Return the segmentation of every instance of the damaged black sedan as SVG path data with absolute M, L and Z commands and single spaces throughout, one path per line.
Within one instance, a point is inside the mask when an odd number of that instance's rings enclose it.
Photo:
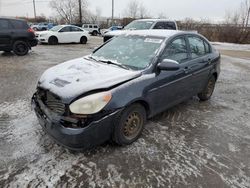
M 125 145 L 130 144 L 138 139 L 141 134 L 147 119 L 183 101 L 187 100 L 191 97 L 197 95 L 202 101 L 207 100 L 211 97 L 220 71 L 220 55 L 203 36 L 193 33 L 177 31 L 148 30 L 146 31 L 130 31 L 109 41 L 97 49 L 91 55 L 63 63 L 49 69 L 43 74 L 38 83 L 37 90 L 32 98 L 32 103 L 40 124 L 46 132 L 60 144 L 74 150 L 81 149 L 86 149 L 100 144 L 108 140 L 112 140 L 120 145 Z

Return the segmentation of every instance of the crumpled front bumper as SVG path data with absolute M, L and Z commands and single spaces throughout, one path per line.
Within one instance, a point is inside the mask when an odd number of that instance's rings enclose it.
M 64 127 L 62 123 L 60 123 L 60 117 L 55 115 L 47 108 L 39 102 L 35 95 L 32 98 L 32 106 L 36 114 L 40 124 L 44 130 L 49 135 L 60 145 L 64 146 L 72 150 L 83 150 L 88 149 L 103 143 L 111 138 L 114 124 L 113 122 L 117 117 L 121 110 L 121 109 L 117 110 L 114 112 L 104 117 L 99 120 L 91 122 L 87 127 L 81 128 L 70 128 Z

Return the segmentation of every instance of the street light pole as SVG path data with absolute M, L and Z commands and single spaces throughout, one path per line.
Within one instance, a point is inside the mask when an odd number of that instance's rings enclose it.
M 114 23 L 114 0 L 112 0 L 112 27 Z
M 35 0 L 33 0 L 34 15 L 35 19 L 36 21 L 36 9 Z
M 81 4 L 82 4 L 81 0 L 79 0 L 79 21 L 81 25 L 82 23 L 82 8 Z

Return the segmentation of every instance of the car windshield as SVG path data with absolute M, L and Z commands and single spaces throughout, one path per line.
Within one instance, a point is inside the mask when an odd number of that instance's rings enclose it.
M 125 27 L 123 28 L 126 30 L 141 30 L 150 29 L 154 22 L 152 21 L 134 21 L 132 22 Z
M 56 26 L 52 28 L 51 27 L 50 31 L 58 31 L 62 28 L 64 27 L 62 26 Z
M 164 38 L 151 37 L 139 36 L 135 36 L 129 35 L 131 36 L 121 36 L 113 39 L 102 47 L 96 51 L 92 54 L 92 57 L 98 61 L 109 61 L 117 63 L 127 67 L 134 70 L 140 70 L 145 68 L 149 65 L 159 49 L 164 39 Z

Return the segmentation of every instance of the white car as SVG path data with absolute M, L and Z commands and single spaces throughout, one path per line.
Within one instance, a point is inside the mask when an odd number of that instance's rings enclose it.
M 77 43 L 86 44 L 89 38 L 89 36 L 88 31 L 86 31 L 83 29 L 79 27 L 71 25 L 58 25 L 47 31 L 36 32 L 37 39 L 42 43 L 47 43 L 51 45 L 55 45 L 59 43 Z

